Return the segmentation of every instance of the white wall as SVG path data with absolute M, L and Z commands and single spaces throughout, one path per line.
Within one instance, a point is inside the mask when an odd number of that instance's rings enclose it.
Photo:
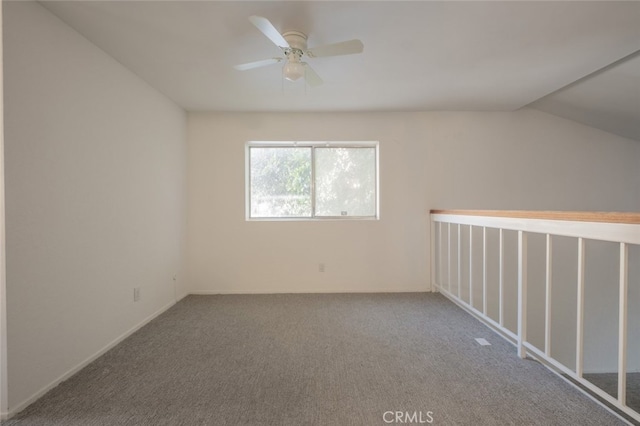
M 640 174 L 637 167 L 640 150 L 640 143 L 531 109 L 526 109 L 513 113 L 430 113 L 430 128 L 437 127 L 424 133 L 435 155 L 427 160 L 433 180 L 439 177 L 438 184 L 430 188 L 429 205 L 439 208 L 517 209 L 523 210 L 580 210 L 635 211 L 640 210 Z
M 15 411 L 113 342 L 185 294 L 182 287 L 185 216 L 186 117 L 183 111 L 36 3 L 26 2 L 4 2 L 5 112 L 9 409 Z M 133 303 L 133 287 L 141 287 L 142 301 Z M 171 280 L 178 273 L 178 282 Z
M 188 277 L 190 291 L 208 293 L 334 292 L 385 291 L 428 291 L 426 239 L 427 206 L 424 197 L 418 194 L 425 188 L 426 170 L 423 163 L 425 144 L 418 143 L 423 137 L 419 123 L 421 115 L 401 114 L 189 114 L 188 181 L 189 194 Z M 380 140 L 380 169 L 381 217 L 380 221 L 272 222 L 245 222 L 245 173 L 244 168 L 245 142 L 251 140 L 295 140 Z M 327 264 L 325 273 L 318 272 L 319 262 Z
M 197 292 L 427 291 L 428 289 L 427 211 L 431 208 L 622 210 L 640 210 L 637 161 L 640 154 L 640 144 L 532 109 L 513 113 L 456 113 L 269 114 L 189 113 L 188 159 L 189 221 L 188 263 L 190 290 Z M 249 140 L 380 140 L 381 220 L 376 222 L 246 222 L 244 216 L 244 143 Z M 319 262 L 327 263 L 325 274 L 317 271 Z
M 6 301 L 6 267 L 5 222 L 5 199 L 4 190 L 5 186 L 4 177 L 4 120 L 3 71 L 3 32 L 2 19 L 3 3 L 0 1 L 0 420 L 6 415 L 8 403 L 7 396 L 7 365 L 6 336 L 7 332 Z
M 439 112 L 412 113 L 292 114 L 190 113 L 188 121 L 188 279 L 190 291 L 200 293 L 225 293 L 429 291 L 428 209 L 436 208 L 640 211 L 640 171 L 637 166 L 640 150 L 639 143 L 531 109 L 511 113 Z M 250 140 L 380 140 L 381 220 L 376 222 L 246 222 L 244 216 L 244 144 Z M 571 310 L 567 309 L 558 316 L 556 341 L 572 342 L 565 337 L 571 331 Z M 586 355 L 587 365 L 597 369 L 610 369 L 609 353 Z M 615 314 L 606 320 L 593 320 L 587 305 L 588 326 L 607 331 L 618 318 Z M 601 295 L 612 301 L 607 283 L 587 300 L 596 309 Z M 571 360 L 572 347 L 556 344 L 561 358 Z M 558 294 L 560 302 L 575 304 L 575 298 L 570 291 Z M 609 340 L 588 340 L 591 347 L 611 347 Z M 544 313 L 539 307 L 531 306 L 530 313 L 541 318 Z M 326 272 L 318 272 L 319 262 L 327 263 Z

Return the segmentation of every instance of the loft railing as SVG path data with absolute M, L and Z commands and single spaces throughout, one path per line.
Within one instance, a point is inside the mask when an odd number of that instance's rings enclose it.
M 557 212 L 539 211 L 431 210 L 431 290 L 438 291 L 497 330 L 508 340 L 515 344 L 520 357 L 533 356 L 560 374 L 568 377 L 635 420 L 640 421 L 640 406 L 629 406 L 627 402 L 627 380 L 629 352 L 629 249 L 637 250 L 640 243 L 640 213 Z M 585 257 L 587 240 L 603 241 L 616 244 L 618 272 L 613 284 L 618 292 L 617 345 L 617 391 L 615 396 L 585 378 Z M 544 337 L 536 344 L 528 339 L 528 295 L 534 288 L 528 286 L 528 236 L 541 233 L 544 238 L 544 260 L 536 263 L 544 265 L 544 284 L 543 319 Z M 554 313 L 564 309 L 575 310 L 575 359 L 570 363 L 557 359 L 551 347 L 553 333 L 552 320 Z M 574 282 L 553 282 L 553 262 L 559 260 L 552 249 L 557 237 L 568 237 L 575 240 L 573 257 L 577 254 Z M 554 301 L 554 287 L 575 285 L 576 297 L 574 306 L 559 306 Z M 505 251 L 505 233 L 517 234 L 517 253 Z M 517 302 L 508 303 L 505 296 L 508 287 L 517 283 Z M 515 254 L 517 265 L 509 265 L 512 271 L 517 268 L 516 283 L 506 274 L 507 256 L 512 262 Z M 488 256 L 497 262 L 497 277 L 488 278 Z M 505 325 L 507 312 L 517 315 L 517 327 Z M 497 233 L 497 244 L 488 245 L 487 232 Z M 633 360 L 640 360 L 640 349 L 634 349 Z M 640 327 L 637 317 L 631 327 Z M 474 235 L 478 239 L 481 230 L 481 240 L 474 243 Z M 566 365 L 575 361 L 573 368 Z M 567 259 L 560 258 L 562 262 L 571 262 Z

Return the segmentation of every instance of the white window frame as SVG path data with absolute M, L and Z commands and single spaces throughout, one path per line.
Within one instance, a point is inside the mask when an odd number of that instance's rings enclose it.
M 245 144 L 245 217 L 246 221 L 320 221 L 343 220 L 347 221 L 352 220 L 380 220 L 379 154 L 379 141 L 250 141 Z M 289 147 L 308 147 L 312 149 L 311 160 L 311 192 L 312 214 L 310 217 L 251 217 L 251 178 L 250 147 L 280 147 L 284 148 Z M 375 148 L 375 215 L 371 216 L 315 216 L 315 156 L 313 148 L 317 147 L 340 148 Z

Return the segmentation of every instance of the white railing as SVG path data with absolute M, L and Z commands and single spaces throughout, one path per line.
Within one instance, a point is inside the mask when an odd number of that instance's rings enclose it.
M 438 291 L 498 331 L 508 340 L 515 344 L 520 357 L 533 356 L 562 375 L 567 376 L 633 419 L 640 421 L 639 406 L 631 407 L 626 403 L 628 343 L 629 246 L 640 246 L 640 214 L 625 213 L 550 212 L 511 211 L 431 210 L 431 282 L 433 291 Z M 618 276 L 616 286 L 619 293 L 618 303 L 617 393 L 615 397 L 584 378 L 585 336 L 585 265 L 586 240 L 612 242 L 618 245 Z M 553 304 L 553 286 L 570 285 L 576 286 L 575 310 L 576 314 L 575 347 L 575 365 L 572 369 L 553 356 L 551 349 L 552 313 L 564 308 Z M 544 314 L 543 321 L 544 337 L 537 346 L 527 338 L 528 321 L 528 237 L 532 234 L 544 234 Z M 568 283 L 553 282 L 553 241 L 556 236 L 570 237 L 576 240 L 577 264 L 576 282 Z M 509 278 L 505 272 L 505 232 L 517 233 L 517 303 L 509 303 L 504 299 Z M 497 276 L 488 281 L 488 254 L 497 260 Z M 517 315 L 517 327 L 505 326 L 507 310 Z M 497 234 L 497 244 L 487 247 L 487 230 Z M 474 233 L 478 236 L 482 230 L 482 241 L 474 243 Z M 640 358 L 640 353 L 633 353 L 634 361 Z M 463 232 L 468 235 L 468 241 L 463 241 Z M 513 253 L 507 251 L 508 256 L 513 260 Z M 492 315 L 489 311 L 489 305 L 494 307 Z M 640 323 L 632 322 L 633 327 L 638 327 Z M 463 256 L 463 247 L 467 253 Z

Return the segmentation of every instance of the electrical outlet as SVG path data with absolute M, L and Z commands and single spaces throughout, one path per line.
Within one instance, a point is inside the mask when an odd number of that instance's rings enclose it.
M 141 288 L 137 287 L 133 289 L 133 300 L 134 302 L 138 302 L 140 299 L 140 289 Z
M 318 270 L 322 273 L 325 272 L 325 265 L 324 263 L 320 263 L 319 266 Z

